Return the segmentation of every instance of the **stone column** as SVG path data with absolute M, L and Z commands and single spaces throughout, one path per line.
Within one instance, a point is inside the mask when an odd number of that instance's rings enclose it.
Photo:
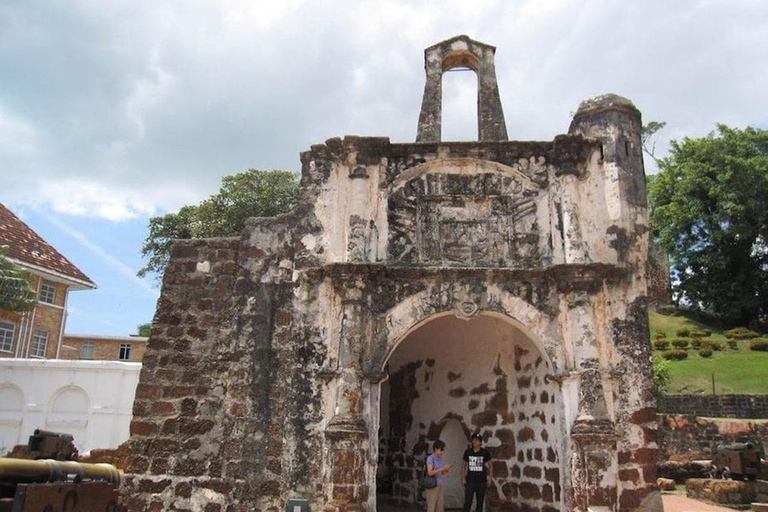
M 330 451 L 330 479 L 329 484 L 330 502 L 326 509 L 340 512 L 366 510 L 369 494 L 366 472 L 369 444 L 367 427 L 363 415 L 363 373 L 361 367 L 361 351 L 363 344 L 362 292 L 358 289 L 349 289 L 342 303 L 342 314 L 337 379 L 338 383 L 335 414 L 329 423 L 325 432 Z
M 603 381 L 600 365 L 600 352 L 599 341 L 595 335 L 594 312 L 590 301 L 591 295 L 581 292 L 573 292 L 569 298 L 569 320 L 572 337 L 575 341 L 574 354 L 574 361 L 578 382 L 578 412 L 571 430 L 572 453 L 571 462 L 572 510 L 584 512 L 590 507 L 607 507 L 611 510 L 616 510 L 617 484 L 615 476 L 617 473 L 616 444 L 618 437 L 606 403 Z

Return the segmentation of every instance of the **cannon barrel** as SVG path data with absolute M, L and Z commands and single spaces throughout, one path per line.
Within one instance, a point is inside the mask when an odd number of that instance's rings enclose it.
M 112 465 L 104 463 L 81 463 L 70 461 L 58 461 L 49 459 L 37 460 L 32 460 L 8 458 L 0 458 L 0 483 L 32 483 L 61 481 L 70 479 L 73 475 L 81 479 L 100 480 L 119 485 L 122 477 L 122 472 Z

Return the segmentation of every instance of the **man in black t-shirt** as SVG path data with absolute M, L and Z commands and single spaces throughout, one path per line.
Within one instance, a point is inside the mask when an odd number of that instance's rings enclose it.
M 488 450 L 482 447 L 482 437 L 478 432 L 472 435 L 472 447 L 466 450 L 463 455 L 462 482 L 465 486 L 465 495 L 464 512 L 470 512 L 473 497 L 476 497 L 476 512 L 483 512 L 484 497 L 486 487 L 490 486 L 492 475 L 492 468 L 490 464 L 491 456 Z

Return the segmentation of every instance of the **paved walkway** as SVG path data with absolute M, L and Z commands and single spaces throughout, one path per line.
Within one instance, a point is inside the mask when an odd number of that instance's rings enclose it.
M 734 509 L 709 504 L 680 495 L 668 495 L 664 494 L 662 498 L 665 512 L 734 512 Z
M 703 502 L 691 499 L 681 495 L 670 495 L 664 494 L 662 497 L 664 508 L 664 512 L 735 512 L 734 510 L 724 507 L 707 504 Z M 423 508 L 415 507 L 399 507 L 390 503 L 383 502 L 378 504 L 378 512 L 423 512 Z

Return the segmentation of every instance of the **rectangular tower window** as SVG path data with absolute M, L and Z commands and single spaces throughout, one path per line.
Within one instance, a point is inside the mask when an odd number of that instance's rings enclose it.
M 81 359 L 94 359 L 94 343 L 89 341 L 85 341 L 81 346 Z
M 12 352 L 14 329 L 15 331 L 15 325 L 11 323 L 4 322 L 0 322 L 0 351 L 5 352 Z
M 124 361 L 130 360 L 131 356 L 131 344 L 129 343 L 122 343 L 124 344 L 120 344 L 119 351 L 119 359 L 122 360 L 126 360 Z
M 44 358 L 46 354 L 47 343 L 48 339 L 48 332 L 39 330 L 34 332 L 32 342 L 30 349 L 30 357 Z
M 48 281 L 43 281 L 41 285 L 39 297 L 39 301 L 44 303 L 53 304 L 55 303 L 56 287 L 55 283 Z

